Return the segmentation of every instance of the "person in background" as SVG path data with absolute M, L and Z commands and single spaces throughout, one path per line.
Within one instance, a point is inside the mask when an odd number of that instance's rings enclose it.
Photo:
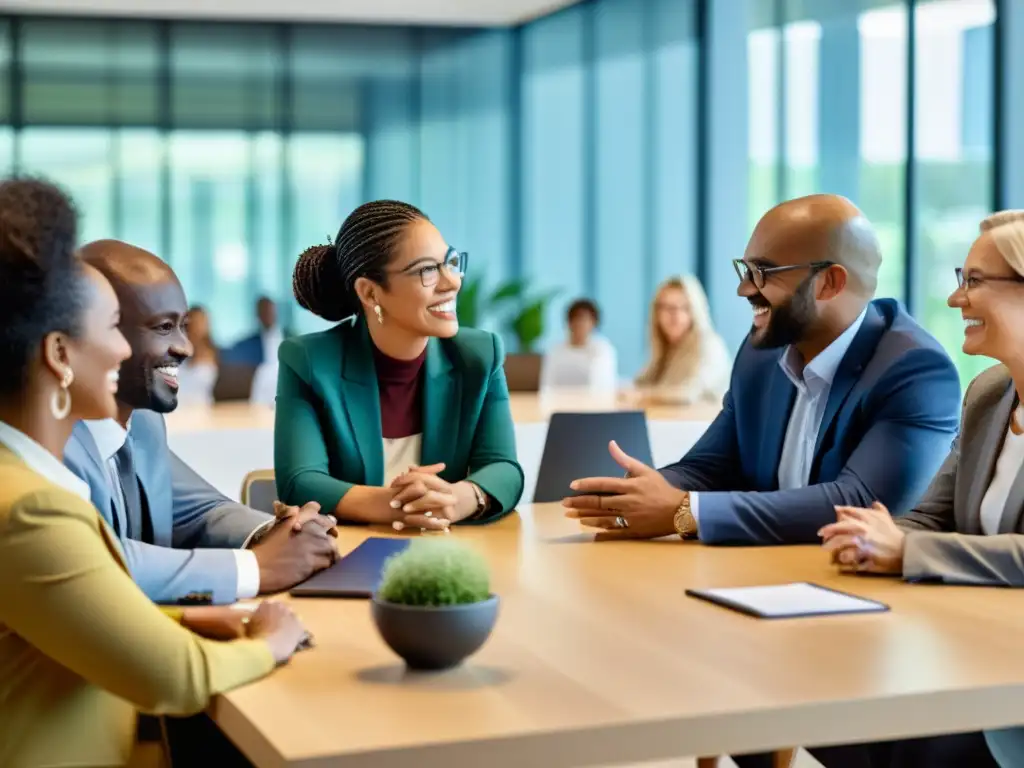
M 907 513 L 893 518 L 884 504 L 837 507 L 838 520 L 823 527 L 821 536 L 835 563 L 849 571 L 900 576 L 909 581 L 981 586 L 1024 587 L 1024 408 L 1021 404 L 1024 378 L 1024 211 L 1003 211 L 986 218 L 962 268 L 956 271 L 958 286 L 948 299 L 949 306 L 961 312 L 965 326 L 963 352 L 1000 361 L 972 381 L 965 395 L 959 436 L 924 497 Z M 978 733 L 871 746 L 873 751 L 885 750 L 896 755 L 897 765 L 992 765 L 989 751 L 1002 768 L 1024 766 L 1024 729 L 1014 728 L 986 733 L 989 750 Z
M 524 475 L 517 457 L 500 337 L 484 331 L 459 327 L 454 306 L 466 267 L 466 256 L 450 246 L 423 213 L 407 203 L 384 200 L 363 204 L 346 218 L 332 244 L 306 249 L 295 266 L 293 285 L 298 304 L 328 321 L 352 320 L 328 330 L 287 340 L 281 347 L 275 426 L 275 465 L 278 494 L 288 504 L 313 502 L 342 520 L 444 530 L 453 522 L 490 522 L 512 512 L 523 491 Z
M 568 340 L 549 349 L 543 358 L 540 386 L 541 391 L 561 388 L 576 389 L 599 393 L 615 393 L 617 389 L 617 360 L 616 351 L 609 341 L 596 333 L 600 320 L 599 309 L 595 303 L 585 298 L 572 302 L 567 312 Z
M 684 405 L 704 401 L 720 401 L 728 387 L 732 361 L 725 343 L 713 328 L 706 296 L 699 282 L 693 276 L 674 277 L 662 283 L 656 292 L 649 318 L 651 358 L 635 380 L 635 392 L 625 394 L 630 399 L 652 402 Z
M 256 303 L 256 312 L 259 329 L 255 334 L 239 341 L 225 353 L 225 361 L 237 364 L 249 365 L 256 368 L 266 363 L 274 363 L 277 359 L 278 348 L 284 339 L 291 335 L 278 326 L 278 311 L 276 303 L 267 296 L 261 296 Z
M 200 405 L 207 406 L 213 404 L 213 392 L 217 379 L 219 367 L 219 352 L 212 339 L 209 316 L 205 308 L 199 305 L 193 305 L 187 313 L 186 328 L 189 341 L 193 349 L 193 356 L 182 363 L 179 369 L 179 405 Z
M 213 696 L 263 677 L 294 654 L 306 631 L 286 604 L 265 604 L 256 609 L 245 628 L 225 623 L 225 608 L 160 609 L 131 580 L 118 541 L 91 503 L 89 487 L 62 464 L 61 457 L 72 428 L 79 419 L 111 418 L 117 413 L 118 370 L 131 351 L 118 328 L 118 300 L 110 284 L 94 269 L 83 264 L 74 253 L 77 223 L 72 203 L 59 189 L 43 181 L 23 179 L 0 181 L 0 579 L 5 587 L 0 592 L 0 766 L 128 765 L 134 748 L 137 712 L 191 714 L 207 708 Z M 205 640 L 189 628 L 209 633 L 216 641 Z
M 169 450 L 163 415 L 177 408 L 178 370 L 193 352 L 184 328 L 187 305 L 181 286 L 170 266 L 149 252 L 118 241 L 104 240 L 84 245 L 81 256 L 111 282 L 121 303 L 120 328 L 131 346 L 132 355 L 122 368 L 116 419 L 87 420 L 76 427 L 65 451 L 65 463 L 90 485 L 93 502 L 119 535 L 132 573 L 148 596 L 159 604 L 198 599 L 222 604 L 288 589 L 336 559 L 332 518 L 320 515 L 318 507 L 282 510 L 279 517 L 236 504 L 218 492 Z

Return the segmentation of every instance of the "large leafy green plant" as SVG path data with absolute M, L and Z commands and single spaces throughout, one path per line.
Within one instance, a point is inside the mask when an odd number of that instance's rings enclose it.
M 539 294 L 532 293 L 526 280 L 511 280 L 500 285 L 489 296 L 484 293 L 482 278 L 465 282 L 459 294 L 457 309 L 460 324 L 469 327 L 478 327 L 485 313 L 492 312 L 500 316 L 505 330 L 516 339 L 519 353 L 532 353 L 535 344 L 544 334 L 547 309 L 551 301 L 558 293 L 558 289 Z

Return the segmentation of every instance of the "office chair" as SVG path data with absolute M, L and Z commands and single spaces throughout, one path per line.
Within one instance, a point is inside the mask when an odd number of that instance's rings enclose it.
M 272 515 L 275 514 L 274 503 L 277 499 L 277 494 L 274 470 L 253 470 L 247 474 L 243 480 L 240 496 L 241 503 L 252 508 Z

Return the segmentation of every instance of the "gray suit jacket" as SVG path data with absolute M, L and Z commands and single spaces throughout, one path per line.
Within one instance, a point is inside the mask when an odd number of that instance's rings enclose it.
M 169 450 L 163 417 L 151 411 L 136 411 L 132 417 L 129 435 L 137 475 L 144 493 L 153 530 L 153 544 L 121 538 L 132 576 L 147 595 L 156 603 L 176 603 L 185 599 L 208 598 L 215 603 L 230 603 L 237 599 L 237 567 L 234 549 L 240 548 L 254 530 L 273 517 L 233 502 L 219 493 Z M 116 513 L 108 469 L 86 424 L 78 423 L 65 450 L 65 465 L 90 485 L 92 502 L 111 525 Z
M 903 569 L 905 579 L 971 585 L 1024 586 L 1024 487 L 1024 470 L 1019 472 L 1012 486 L 997 535 L 987 536 L 982 533 L 980 515 L 982 500 L 990 484 L 1015 402 L 1015 389 L 1006 368 L 1000 365 L 986 370 L 969 385 L 964 401 L 960 431 L 949 454 L 923 498 L 913 511 L 896 519 L 896 524 L 907 531 Z

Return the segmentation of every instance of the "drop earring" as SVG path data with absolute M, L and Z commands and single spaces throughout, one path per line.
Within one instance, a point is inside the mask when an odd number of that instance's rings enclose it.
M 68 389 L 74 380 L 74 375 L 72 369 L 66 369 L 61 381 L 59 389 L 52 394 L 50 402 L 50 407 L 51 413 L 56 420 L 65 420 L 71 412 L 71 397 Z
M 379 304 L 374 304 L 374 310 L 377 320 L 379 324 L 383 324 L 384 322 L 382 309 Z

